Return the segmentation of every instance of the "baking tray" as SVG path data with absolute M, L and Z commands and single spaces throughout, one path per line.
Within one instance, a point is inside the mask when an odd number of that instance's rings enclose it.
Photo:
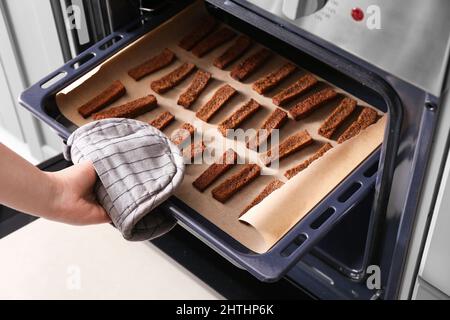
M 403 105 L 399 96 L 385 77 L 385 71 L 381 70 L 377 73 L 378 68 L 368 64 L 352 54 L 341 49 L 337 46 L 299 28 L 292 29 L 286 21 L 244 0 L 206 0 L 212 11 L 223 21 L 239 30 L 243 30 L 264 45 L 278 48 L 278 52 L 287 58 L 301 65 L 308 65 L 310 71 L 325 78 L 348 92 L 364 99 L 381 110 L 388 113 L 388 122 L 380 156 L 380 163 L 378 167 L 373 204 L 370 213 L 367 236 L 361 266 L 357 268 L 338 259 L 334 259 L 332 265 L 338 269 L 343 270 L 355 280 L 363 280 L 366 267 L 373 262 L 375 252 L 378 248 L 380 236 L 384 232 L 381 229 L 389 202 L 395 169 L 398 164 L 397 156 L 403 121 Z M 332 252 L 328 252 L 329 257 L 335 256 Z M 358 273 L 352 273 L 358 268 Z
M 276 281 L 281 277 L 319 240 L 353 207 L 357 200 L 375 185 L 376 175 L 368 175 L 378 163 L 381 150 L 377 150 L 356 170 L 349 176 L 329 195 L 322 201 L 304 218 L 298 223 L 279 241 L 268 251 L 263 254 L 256 254 L 250 251 L 186 205 L 178 199 L 172 198 L 161 207 L 179 220 L 182 225 L 201 238 L 227 259 L 239 266 L 244 268 L 259 279 L 265 281 Z M 19 101 L 30 111 L 57 131 L 63 139 L 67 139 L 76 126 L 62 116 L 56 107 L 55 95 L 60 91 L 87 73 L 121 49 L 177 13 L 186 6 L 186 2 L 180 2 L 151 17 L 146 24 L 141 27 L 132 26 L 109 36 L 85 52 L 25 91 Z M 62 79 L 52 80 L 62 75 Z

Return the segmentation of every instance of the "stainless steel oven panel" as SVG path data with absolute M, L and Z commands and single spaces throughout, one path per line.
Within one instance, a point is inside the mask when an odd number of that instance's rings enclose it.
M 264 7 L 265 1 L 230 0 L 250 10 L 268 15 L 271 19 L 275 19 L 286 28 L 295 32 L 305 31 L 330 45 L 338 48 L 362 60 L 388 72 L 397 78 L 416 86 L 424 91 L 439 97 L 443 86 L 450 47 L 450 1 L 446 0 L 425 1 L 421 0 L 361 0 L 357 1 L 341 0 L 328 0 L 324 7 L 311 15 L 301 16 L 294 20 L 287 18 L 283 13 L 279 14 L 273 5 Z M 352 17 L 353 8 L 360 8 L 365 15 L 364 21 L 355 21 Z

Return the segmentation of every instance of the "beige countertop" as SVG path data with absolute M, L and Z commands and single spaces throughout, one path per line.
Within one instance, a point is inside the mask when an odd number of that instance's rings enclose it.
M 199 279 L 149 243 L 127 243 L 116 230 L 108 225 L 84 227 L 76 227 L 59 224 L 41 219 L 0 240 L 0 299 L 223 299 L 220 295 L 205 284 Z

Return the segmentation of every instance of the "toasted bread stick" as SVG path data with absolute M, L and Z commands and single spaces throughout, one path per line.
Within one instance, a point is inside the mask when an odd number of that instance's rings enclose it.
M 194 126 L 189 123 L 184 123 L 181 127 L 174 132 L 171 137 L 171 141 L 176 145 L 178 146 L 182 145 L 185 141 L 194 136 L 196 130 Z
M 242 35 L 237 38 L 234 44 L 229 47 L 221 56 L 215 59 L 213 65 L 220 69 L 223 69 L 240 57 L 249 49 L 252 43 L 252 40 L 246 36 Z
M 211 74 L 208 72 L 202 70 L 198 70 L 195 75 L 188 89 L 179 97 L 178 104 L 186 108 L 188 108 L 197 100 L 200 95 L 205 89 L 211 78 Z
M 362 131 L 371 125 L 377 122 L 378 118 L 377 112 L 373 109 L 368 107 L 364 107 L 364 108 L 356 121 L 351 124 L 343 134 L 339 137 L 338 142 L 340 144 L 358 135 Z
M 223 136 L 227 137 L 227 131 L 238 128 L 241 124 L 255 114 L 262 107 L 259 103 L 252 99 L 240 108 L 225 120 L 219 124 L 218 130 L 222 133 Z
M 201 108 L 197 111 L 196 116 L 200 119 L 206 122 L 224 106 L 237 92 L 234 88 L 227 84 L 218 89 L 212 98 Z
M 285 176 L 286 178 L 290 179 L 292 178 L 302 171 L 309 167 L 312 163 L 320 158 L 326 153 L 334 147 L 329 143 L 327 143 L 321 147 L 315 154 L 306 160 L 302 163 L 286 171 Z
M 305 131 L 301 131 L 287 138 L 277 146 L 273 147 L 272 149 L 268 151 L 263 159 L 265 164 L 269 165 L 277 160 L 281 160 L 289 156 L 294 153 L 299 151 L 312 144 L 314 140 L 306 130 Z
M 246 79 L 265 63 L 269 59 L 272 54 L 268 49 L 263 48 L 258 51 L 233 68 L 230 74 L 235 80 L 242 81 Z
M 250 139 L 247 144 L 247 147 L 252 150 L 256 150 L 260 145 L 264 143 L 269 139 L 272 134 L 273 130 L 281 128 L 288 120 L 288 114 L 284 111 L 278 108 L 266 119 L 266 120 L 254 138 Z
M 224 174 L 234 166 L 237 160 L 237 153 L 233 150 L 229 148 L 222 156 L 219 161 L 213 164 L 205 171 L 193 182 L 193 186 L 198 190 L 202 192 L 204 191 L 212 184 Z
M 192 49 L 192 53 L 196 56 L 200 58 L 221 45 L 235 37 L 236 33 L 230 29 L 226 28 L 222 28 L 217 31 L 209 35 L 201 41 Z
M 94 120 L 99 120 L 111 118 L 135 118 L 148 112 L 152 110 L 157 107 L 157 101 L 156 97 L 152 95 L 148 95 L 148 96 L 132 101 L 120 106 L 98 113 L 94 114 Z
M 197 25 L 195 29 L 184 37 L 179 43 L 180 47 L 188 51 L 189 51 L 198 43 L 214 30 L 217 25 L 217 23 L 212 16 L 208 16 Z
M 212 194 L 215 199 L 222 203 L 224 203 L 230 199 L 236 193 L 260 176 L 261 172 L 261 168 L 255 164 L 248 164 L 243 167 L 240 171 L 229 178 L 217 187 L 212 190 Z
M 321 126 L 318 131 L 319 134 L 324 137 L 330 139 L 338 128 L 351 116 L 356 109 L 357 101 L 351 98 L 345 97 L 339 104 L 329 117 L 325 120 Z
M 151 89 L 156 92 L 160 94 L 164 93 L 170 90 L 176 86 L 191 74 L 196 68 L 195 64 L 189 63 L 185 63 L 179 67 L 165 76 L 158 80 L 153 81 L 151 84 Z
M 153 120 L 149 122 L 149 124 L 158 129 L 162 131 L 163 130 L 168 126 L 175 120 L 175 116 L 173 115 L 169 112 L 163 112 L 154 119 Z
M 123 84 L 119 81 L 114 81 L 111 85 L 97 96 L 92 99 L 78 109 L 78 111 L 83 118 L 87 118 L 93 114 L 101 110 L 117 100 L 126 94 L 126 89 Z
M 267 185 L 259 195 L 244 209 L 240 215 L 240 217 L 241 217 L 251 209 L 255 206 L 262 202 L 262 201 L 275 191 L 281 188 L 284 184 L 283 182 L 277 179 L 275 179 Z
M 326 88 L 315 93 L 310 96 L 292 107 L 289 111 L 292 116 L 295 120 L 299 120 L 303 119 L 309 115 L 314 111 L 324 104 L 330 101 L 338 96 L 337 92 L 330 88 Z
M 262 95 L 270 91 L 280 84 L 284 80 L 292 74 L 298 69 L 297 66 L 291 63 L 286 63 L 279 69 L 275 71 L 270 73 L 262 78 L 256 81 L 252 86 L 253 90 Z
M 128 71 L 129 76 L 133 78 L 133 79 L 137 81 L 155 72 L 160 70 L 169 65 L 174 61 L 176 57 L 174 53 L 170 50 L 166 48 L 162 52 L 146 61 L 140 65 Z
M 294 83 L 274 96 L 272 100 L 275 105 L 280 106 L 284 105 L 292 101 L 301 95 L 305 93 L 318 83 L 318 80 L 313 76 L 309 74 L 306 74 L 299 79 Z

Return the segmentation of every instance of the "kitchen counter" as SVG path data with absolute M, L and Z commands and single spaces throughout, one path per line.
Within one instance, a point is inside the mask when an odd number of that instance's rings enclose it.
M 108 225 L 85 227 L 76 227 L 59 224 L 41 219 L 0 240 L 0 299 L 222 299 L 221 295 L 209 287 L 202 281 L 163 253 L 149 242 L 139 243 L 126 242 L 114 228 Z

